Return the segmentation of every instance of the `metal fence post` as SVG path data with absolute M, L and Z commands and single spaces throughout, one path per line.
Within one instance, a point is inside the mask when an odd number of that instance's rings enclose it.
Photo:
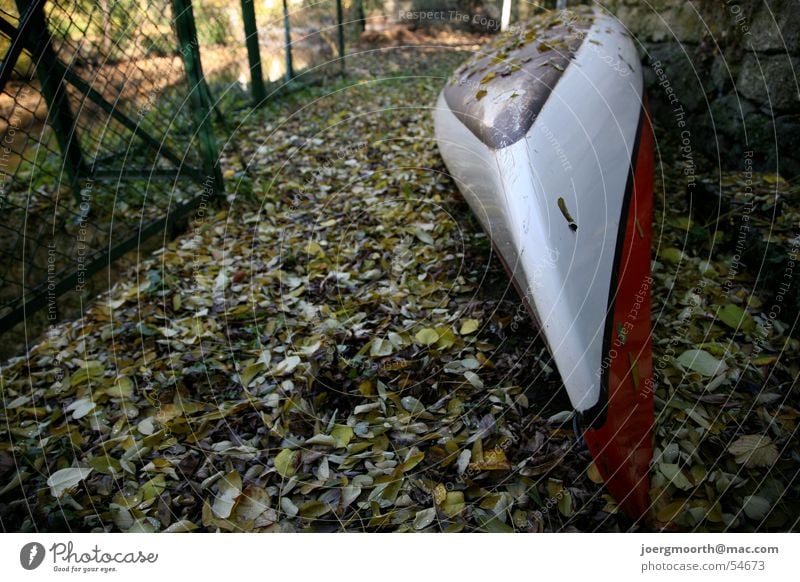
M 285 43 L 286 67 L 286 81 L 291 81 L 294 76 L 291 41 L 291 35 L 289 15 L 287 4 L 287 0 L 283 0 L 283 17 L 284 21 Z
M 356 0 L 356 15 L 359 32 L 366 32 L 366 18 L 363 4 L 363 0 Z
M 265 100 L 266 96 L 261 63 L 259 41 L 253 0 L 241 0 L 243 22 L 250 69 L 252 97 L 255 105 L 259 105 Z
M 41 85 L 41 91 L 47 105 L 49 122 L 53 129 L 64 160 L 63 168 L 67 175 L 70 186 L 78 204 L 81 200 L 78 181 L 85 168 L 82 152 L 76 131 L 76 125 L 65 88 L 63 78 L 59 78 L 56 71 L 57 59 L 43 9 L 46 0 L 15 0 L 20 16 L 20 23 L 26 22 L 33 37 L 34 50 L 32 55 L 36 66 L 36 73 Z
M 191 0 L 172 0 L 176 30 L 189 86 L 190 96 L 190 104 L 198 135 L 203 168 L 206 175 L 203 181 L 204 187 L 213 187 L 213 195 L 220 195 L 225 189 L 219 161 L 219 152 L 211 121 L 213 103 L 202 71 L 196 30 Z
M 338 47 L 342 73 L 345 71 L 345 45 L 344 24 L 342 0 L 336 0 L 337 26 L 337 31 Z

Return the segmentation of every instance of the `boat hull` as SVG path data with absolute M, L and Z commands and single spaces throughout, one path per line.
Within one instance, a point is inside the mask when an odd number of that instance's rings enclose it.
M 652 202 L 653 142 L 644 102 L 642 71 L 635 48 L 618 21 L 598 13 L 560 77 L 548 89 L 540 110 L 519 119 L 533 119 L 529 127 L 492 127 L 493 120 L 509 119 L 509 81 L 495 91 L 489 86 L 476 92 L 476 103 L 457 102 L 443 90 L 434 113 L 438 146 L 450 173 L 486 231 L 547 342 L 572 403 L 587 428 L 585 439 L 610 492 L 628 514 L 638 518 L 648 510 L 649 464 L 652 454 L 652 366 L 650 346 L 650 241 Z M 522 74 L 515 82 L 520 91 L 543 80 Z

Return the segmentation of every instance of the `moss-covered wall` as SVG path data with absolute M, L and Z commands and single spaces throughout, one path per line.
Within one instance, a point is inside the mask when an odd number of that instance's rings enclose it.
M 646 72 L 655 114 L 668 126 L 673 105 L 669 101 L 668 86 L 685 109 L 696 147 L 720 159 L 726 166 L 739 167 L 746 151 L 752 151 L 757 165 L 766 170 L 778 170 L 787 177 L 800 175 L 800 94 L 798 90 L 800 66 L 800 0 L 694 0 L 685 2 L 664 0 L 601 0 L 602 5 L 613 12 L 624 22 L 638 42 L 647 64 Z

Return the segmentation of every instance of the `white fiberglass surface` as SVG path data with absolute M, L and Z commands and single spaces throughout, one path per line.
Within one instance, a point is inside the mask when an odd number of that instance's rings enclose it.
M 452 113 L 440 97 L 435 115 L 437 137 L 443 158 L 461 190 L 537 312 L 539 320 L 574 407 L 578 410 L 590 409 L 599 399 L 602 364 L 602 345 L 620 217 L 641 108 L 642 84 L 639 60 L 632 43 L 616 20 L 599 15 L 572 63 L 568 67 L 525 138 L 506 148 L 492 150 L 475 137 Z

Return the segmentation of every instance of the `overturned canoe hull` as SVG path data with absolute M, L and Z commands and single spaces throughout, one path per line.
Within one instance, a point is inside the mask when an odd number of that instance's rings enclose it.
M 650 255 L 653 171 L 653 139 L 645 104 L 641 67 L 633 44 L 617 21 L 596 12 L 570 24 L 556 19 L 533 32 L 502 42 L 460 69 L 439 98 L 435 113 L 436 135 L 442 157 L 456 183 L 483 226 L 547 342 L 571 400 L 586 426 L 585 439 L 608 489 L 628 515 L 641 518 L 649 507 L 649 465 L 652 455 L 652 362 L 650 338 Z

